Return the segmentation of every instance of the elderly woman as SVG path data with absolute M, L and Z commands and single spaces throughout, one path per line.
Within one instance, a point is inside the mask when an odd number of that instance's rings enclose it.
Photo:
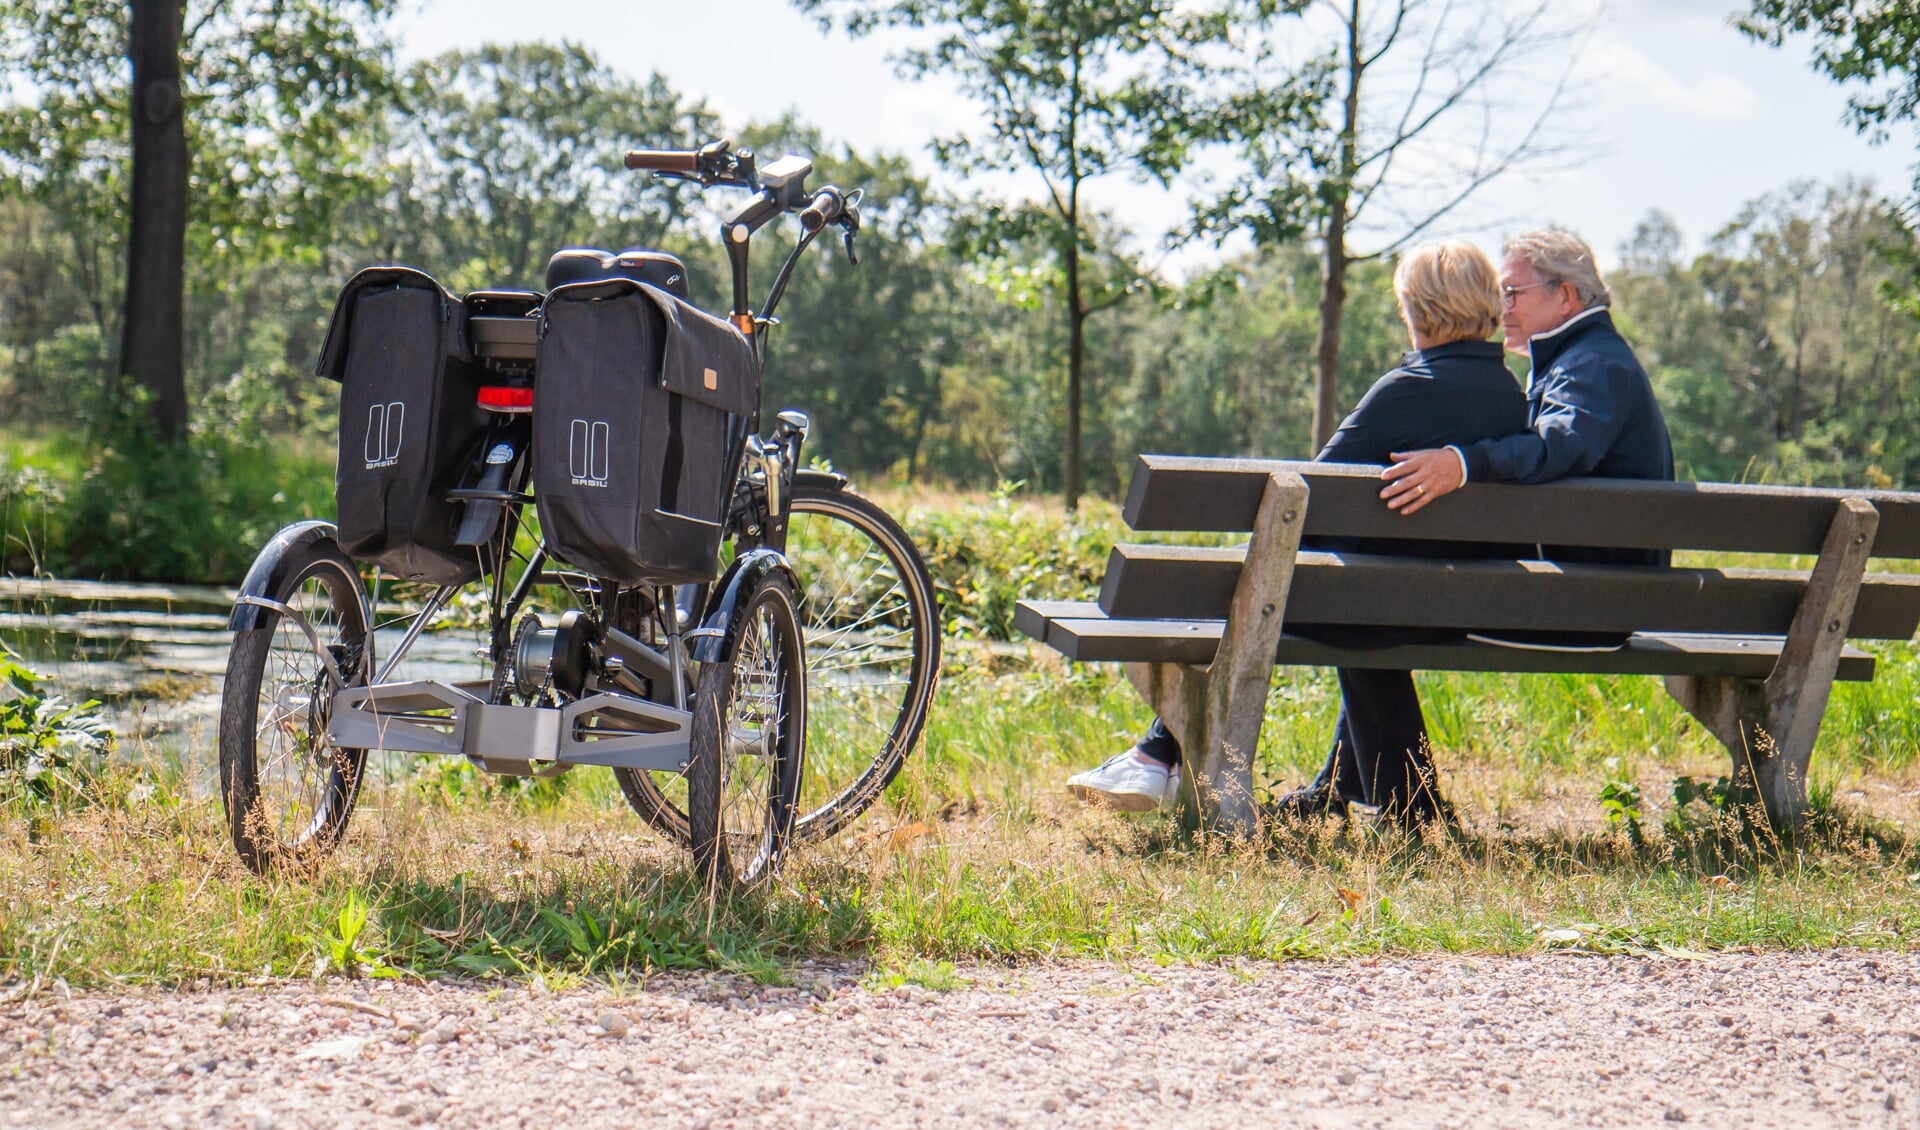
M 1488 257 L 1470 244 L 1449 241 L 1420 246 L 1400 260 L 1393 285 L 1414 350 L 1374 384 L 1318 455 L 1318 460 L 1385 465 L 1397 454 L 1467 445 L 1527 430 L 1527 400 L 1503 363 L 1501 344 L 1488 340 L 1501 326 L 1502 300 L 1498 276 Z M 1441 815 L 1423 717 L 1410 671 L 1340 668 L 1342 705 L 1329 758 L 1316 780 L 1279 798 L 1268 815 L 1284 819 L 1345 811 L 1348 800 L 1376 805 L 1389 818 L 1413 827 Z M 1068 789 L 1077 797 L 1133 812 L 1171 806 L 1178 787 L 1180 746 L 1158 718 L 1134 747 L 1069 780 Z M 1505 554 L 1506 547 L 1348 542 L 1318 548 L 1395 553 Z M 1337 645 L 1360 647 L 1409 642 L 1406 638 L 1332 628 L 1292 628 Z

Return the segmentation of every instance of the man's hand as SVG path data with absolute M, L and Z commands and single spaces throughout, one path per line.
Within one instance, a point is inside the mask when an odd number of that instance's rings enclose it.
M 1389 483 L 1380 494 L 1390 508 L 1407 516 L 1416 512 L 1433 500 L 1457 489 L 1464 483 L 1460 458 L 1453 450 L 1443 448 L 1391 454 L 1392 464 L 1383 470 L 1381 478 Z

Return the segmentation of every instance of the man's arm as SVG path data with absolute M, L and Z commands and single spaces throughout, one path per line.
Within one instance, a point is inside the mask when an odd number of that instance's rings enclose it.
M 1538 483 L 1590 472 L 1614 445 L 1625 425 L 1620 388 L 1630 376 L 1620 366 L 1595 358 L 1590 366 L 1550 372 L 1541 393 L 1543 406 L 1530 431 L 1455 448 L 1392 454 L 1393 464 L 1382 473 L 1387 484 L 1381 495 L 1390 508 L 1409 515 L 1468 481 Z
M 1593 365 L 1548 374 L 1550 382 L 1542 391 L 1542 406 L 1530 432 L 1483 441 L 1464 448 L 1468 480 L 1479 482 L 1539 483 L 1590 472 L 1616 443 L 1626 423 L 1621 407 L 1620 388 L 1627 375 L 1621 366 L 1596 359 Z

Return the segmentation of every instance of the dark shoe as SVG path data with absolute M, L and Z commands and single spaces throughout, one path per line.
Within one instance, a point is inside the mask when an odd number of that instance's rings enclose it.
M 1332 784 L 1302 786 L 1276 797 L 1263 809 L 1268 821 L 1283 823 L 1298 823 L 1321 817 L 1335 816 L 1345 819 L 1349 816 L 1348 802 Z

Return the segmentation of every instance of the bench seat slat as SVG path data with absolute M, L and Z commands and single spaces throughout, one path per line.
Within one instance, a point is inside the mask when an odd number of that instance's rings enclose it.
M 1806 587 L 1806 574 L 1792 571 L 1741 569 L 1669 569 L 1499 561 L 1475 561 L 1303 552 L 1298 557 L 1284 616 L 1293 623 L 1422 627 L 1620 632 L 1639 630 L 1724 635 L 1785 635 Z M 1112 618 L 1218 620 L 1226 615 L 1245 552 L 1239 548 L 1121 544 L 1112 551 L 1098 602 Z M 1870 574 L 1863 583 L 1848 634 L 1851 638 L 1911 639 L 1920 623 L 1920 575 Z
M 1372 649 L 1340 648 L 1284 633 L 1276 653 L 1277 664 L 1405 669 L 1600 674 L 1717 675 L 1762 679 L 1770 673 L 1783 643 L 1779 637 L 1641 633 L 1632 637 L 1622 649 L 1608 652 L 1559 652 L 1506 647 L 1469 641 Z M 1222 632 L 1221 621 L 1109 619 L 1093 602 L 1021 601 L 1016 611 L 1016 626 L 1077 662 L 1162 662 L 1204 665 L 1212 660 Z M 1873 656 L 1851 646 L 1843 653 L 1836 678 L 1849 681 L 1870 681 L 1876 664 Z
M 1881 513 L 1874 557 L 1920 558 L 1920 493 L 1577 478 L 1535 486 L 1475 483 L 1409 517 L 1388 510 L 1379 498 L 1378 466 L 1269 460 L 1142 455 L 1137 463 L 1124 509 L 1125 522 L 1136 531 L 1250 532 L 1268 475 L 1279 470 L 1305 476 L 1311 490 L 1304 532 L 1308 536 L 1379 537 L 1579 546 L 1803 554 L 1817 554 L 1840 499 L 1868 498 Z

